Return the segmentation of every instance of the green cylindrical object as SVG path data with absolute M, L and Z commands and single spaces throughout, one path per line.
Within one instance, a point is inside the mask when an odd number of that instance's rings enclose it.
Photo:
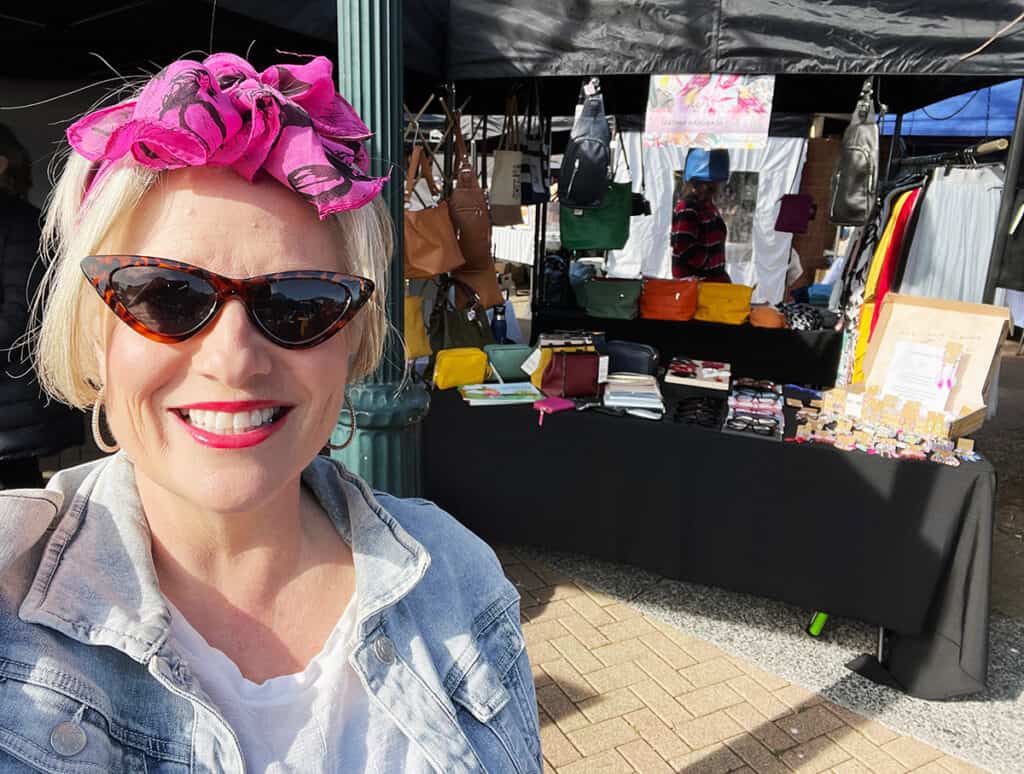
M 371 174 L 385 175 L 402 168 L 404 122 L 403 109 L 402 0 L 337 0 L 339 88 L 374 133 L 370 143 Z M 356 435 L 347 447 L 331 454 L 375 487 L 403 497 L 421 494 L 421 477 L 419 424 L 429 407 L 429 394 L 423 385 L 403 384 L 404 352 L 399 337 L 388 335 L 384 357 L 376 373 L 364 383 L 351 385 L 347 391 L 357 415 Z M 390 322 L 399 330 L 403 329 L 404 295 L 403 234 L 404 206 L 402 178 L 393 176 L 382 192 L 396 227 L 394 234 L 395 251 L 391 257 L 385 305 Z M 331 441 L 334 445 L 344 443 L 350 433 L 348 413 L 343 411 Z
M 821 634 L 829 618 L 829 614 L 821 612 L 815 612 L 806 630 L 809 635 L 816 638 Z

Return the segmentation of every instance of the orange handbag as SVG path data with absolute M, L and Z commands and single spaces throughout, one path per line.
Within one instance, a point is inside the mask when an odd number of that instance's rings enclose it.
M 786 319 L 782 312 L 771 306 L 760 306 L 751 306 L 749 321 L 752 326 L 758 327 L 779 329 L 786 328 Z
M 640 301 L 640 317 L 646 319 L 684 321 L 691 320 L 696 313 L 698 296 L 698 282 L 694 279 L 666 279 L 644 278 Z
M 448 210 L 448 203 L 442 199 L 436 206 L 415 211 L 407 209 L 404 214 L 405 256 L 405 277 L 411 279 L 424 279 L 455 270 L 465 263 Z M 430 159 L 421 146 L 416 145 L 412 151 L 405 186 L 405 201 L 408 206 L 419 174 L 425 178 L 433 195 L 439 194 L 432 172 Z

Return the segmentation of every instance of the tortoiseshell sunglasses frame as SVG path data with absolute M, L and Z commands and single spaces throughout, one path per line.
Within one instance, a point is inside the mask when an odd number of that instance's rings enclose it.
M 94 255 L 82 259 L 81 268 L 87 280 L 96 290 L 104 302 L 123 322 L 148 339 L 162 343 L 179 343 L 200 332 L 216 318 L 226 301 L 232 298 L 238 298 L 245 307 L 247 315 L 262 335 L 276 345 L 290 349 L 306 349 L 322 343 L 345 327 L 370 299 L 375 287 L 374 283 L 367 278 L 340 273 L 306 270 L 281 272 L 242 279 L 229 278 L 190 264 L 168 259 L 137 255 Z M 163 268 L 198 277 L 211 286 L 217 297 L 210 311 L 202 321 L 187 331 L 177 334 L 168 334 L 153 330 L 142 323 L 130 312 L 118 297 L 110 281 L 115 271 L 128 267 L 148 267 Z M 322 280 L 345 287 L 352 299 L 346 312 L 328 328 L 311 339 L 298 342 L 283 341 L 268 330 L 253 311 L 253 294 L 270 282 L 289 279 Z

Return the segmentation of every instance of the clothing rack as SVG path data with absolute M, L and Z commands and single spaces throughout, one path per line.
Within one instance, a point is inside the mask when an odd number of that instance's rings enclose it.
M 896 160 L 895 165 L 898 170 L 909 168 L 955 166 L 961 165 L 974 166 L 978 164 L 978 157 L 1004 151 L 1009 147 L 1009 142 L 1004 138 L 988 141 L 959 150 L 936 154 L 907 157 Z

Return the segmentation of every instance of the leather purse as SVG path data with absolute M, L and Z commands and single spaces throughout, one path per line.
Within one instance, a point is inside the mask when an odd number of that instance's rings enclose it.
M 452 277 L 441 278 L 433 307 L 431 311 L 428 328 L 430 346 L 436 353 L 445 349 L 471 347 L 481 348 L 489 344 L 496 343 L 484 309 L 474 291 Z M 453 302 L 450 297 L 453 284 L 457 287 L 461 286 L 468 300 L 462 303 Z
M 659 351 L 651 345 L 635 342 L 613 340 L 606 343 L 606 353 L 609 358 L 608 368 L 610 373 L 633 373 L 653 375 L 657 373 L 660 356 Z
M 461 116 L 456 112 L 453 120 L 455 128 L 455 173 L 452 190 L 448 197 L 448 210 L 459 246 L 465 261 L 464 270 L 493 270 L 491 238 L 491 220 L 486 196 L 478 181 L 469 158 L 460 126 Z
M 407 208 L 404 214 L 405 258 L 405 277 L 412 279 L 424 279 L 455 270 L 465 263 L 452 223 L 447 202 L 442 199 L 437 205 L 414 211 Z M 416 145 L 411 154 L 405 184 L 405 200 L 408 205 L 418 178 L 424 177 L 433 196 L 438 196 L 439 192 L 432 175 L 431 162 L 421 146 Z
M 567 249 L 584 250 L 598 250 L 621 249 L 628 241 L 632 208 L 632 184 L 628 182 L 613 182 L 608 184 L 608 189 L 603 201 L 598 207 L 586 209 L 573 208 L 563 204 L 560 205 L 560 235 L 562 246 Z
M 698 302 L 698 282 L 694 279 L 668 279 L 644 278 L 639 309 L 641 318 L 657 320 L 687 321 L 692 319 L 696 313 Z
M 404 301 L 404 322 L 403 326 L 407 360 L 430 356 L 432 353 L 423 314 L 423 296 L 405 296 Z
M 749 321 L 752 326 L 765 328 L 780 329 L 787 327 L 785 315 L 774 307 L 768 306 L 755 306 L 751 308 Z
M 806 233 L 810 222 L 816 217 L 817 207 L 812 196 L 805 194 L 786 194 L 781 197 L 779 211 L 774 228 L 777 232 L 800 234 Z
M 586 311 L 589 316 L 612 319 L 635 319 L 639 313 L 639 301 L 643 285 L 640 280 L 605 278 L 595 279 L 586 282 Z
M 698 306 L 695 318 L 700 321 L 739 325 L 746 321 L 750 313 L 753 288 L 746 286 L 721 282 L 700 282 L 698 290 Z
M 470 302 L 470 297 L 464 284 L 478 296 L 480 305 L 487 309 L 505 304 L 505 300 L 498 282 L 498 276 L 492 261 L 490 268 L 478 269 L 459 269 L 452 274 L 462 285 L 456 285 L 456 304 L 464 305 Z
M 523 371 L 522 366 L 534 349 L 528 345 L 508 344 L 494 344 L 485 346 L 484 350 L 488 357 L 492 375 L 502 382 L 522 382 L 529 380 L 529 374 Z
M 530 380 L 534 387 L 541 389 L 543 377 L 548 365 L 555 354 L 562 352 L 596 352 L 597 350 L 593 344 L 556 346 L 545 346 L 542 344 L 540 351 L 540 358 L 536 367 L 530 375 Z
M 484 382 L 487 371 L 487 356 L 482 350 L 475 348 L 455 348 L 438 351 L 433 373 L 434 386 L 440 389 L 447 389 L 472 384 L 480 384 Z
M 597 353 L 585 352 L 558 352 L 553 355 L 544 372 L 540 390 L 550 397 L 561 397 L 566 398 L 592 396 L 599 394 L 599 371 L 600 357 Z

